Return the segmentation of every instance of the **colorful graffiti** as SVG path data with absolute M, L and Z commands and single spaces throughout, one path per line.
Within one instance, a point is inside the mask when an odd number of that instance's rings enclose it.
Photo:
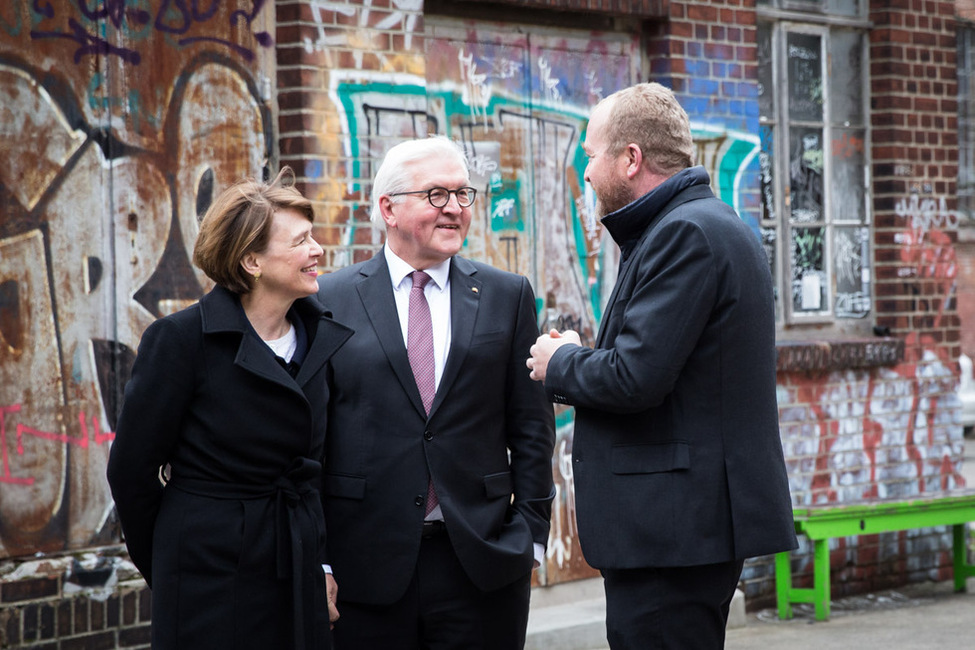
M 357 199 L 351 211 L 367 208 L 374 166 L 388 148 L 403 139 L 441 132 L 461 142 L 466 150 L 478 196 L 464 254 L 528 276 L 536 290 L 540 319 L 579 331 L 586 341 L 594 341 L 602 307 L 615 280 L 618 250 L 594 217 L 595 199 L 583 177 L 587 159 L 581 147 L 590 110 L 600 98 L 637 80 L 638 43 L 634 40 L 595 36 L 577 41 L 532 33 L 504 34 L 480 27 L 468 30 L 434 24 L 425 44 L 426 76 L 346 69 L 330 71 L 330 98 L 338 109 L 347 164 L 345 195 Z M 747 210 L 750 175 L 757 173 L 758 141 L 756 135 L 714 128 L 712 119 L 692 120 L 698 161 L 709 170 L 716 194 L 741 211 L 757 233 L 757 219 Z M 550 583 L 591 574 L 579 550 L 575 530 L 574 485 L 571 469 L 572 410 L 558 406 L 558 443 L 553 468 L 558 494 L 542 583 Z M 343 230 L 347 253 L 334 259 L 338 266 L 352 260 L 352 243 L 371 240 L 379 247 L 380 233 L 356 236 L 356 228 L 373 228 L 349 222 Z
M 270 150 L 269 110 L 262 96 L 263 68 L 232 43 L 265 39 L 257 29 L 262 2 L 211 2 L 208 10 L 171 5 L 150 16 L 138 3 L 37 3 L 24 0 L 0 10 L 0 144 L 8 157 L 0 172 L 0 414 L 0 557 L 110 543 L 118 540 L 104 470 L 121 393 L 143 330 L 153 320 L 199 298 L 210 282 L 189 263 L 199 216 L 217 190 L 243 175 L 262 175 Z M 152 58 L 152 67 L 137 65 Z
M 115 57 L 126 64 L 141 65 L 143 56 L 138 47 L 116 44 L 104 35 L 109 28 L 121 33 L 123 43 L 151 38 L 157 33 L 166 35 L 176 49 L 200 43 L 220 46 L 249 62 L 255 58 L 253 48 L 236 43 L 234 39 L 211 35 L 226 30 L 235 36 L 240 27 L 248 31 L 265 5 L 265 0 L 254 0 L 245 7 L 233 8 L 231 3 L 213 2 L 203 10 L 196 2 L 188 6 L 182 3 L 164 3 L 153 13 L 125 0 L 117 0 L 90 7 L 87 3 L 78 3 L 74 6 L 58 5 L 46 2 L 32 3 L 30 38 L 36 42 L 54 39 L 68 40 L 74 44 L 73 63 L 78 64 L 86 57 L 104 55 Z M 273 47 L 274 40 L 267 31 L 248 32 L 260 47 Z
M 964 442 L 962 429 L 958 422 L 957 370 L 946 349 L 931 336 L 914 331 L 905 336 L 905 357 L 899 364 L 869 370 L 843 370 L 825 374 L 787 373 L 779 376 L 780 425 L 794 502 L 798 504 L 839 503 L 868 498 L 903 498 L 963 487 L 967 484 L 961 472 Z M 903 295 L 916 296 L 906 310 L 923 315 L 936 327 L 943 327 L 954 292 L 957 269 L 954 248 L 946 231 L 957 228 L 957 215 L 945 209 L 945 201 L 913 195 L 896 203 L 895 215 L 904 221 L 904 230 L 894 238 L 901 245 L 898 277 L 903 278 Z M 929 551 L 941 548 L 946 558 L 950 544 L 947 533 L 929 532 L 938 541 L 926 540 L 924 531 L 882 534 L 879 542 L 871 536 L 833 539 L 829 546 L 852 565 L 871 557 L 870 562 L 898 562 L 907 556 L 913 570 L 927 570 L 935 580 L 942 561 Z M 804 549 L 799 570 L 811 571 L 811 550 Z M 917 544 L 926 551 L 922 557 L 914 556 L 912 549 Z M 746 570 L 746 577 L 760 573 Z
M 270 2 L 167 3 L 151 12 L 145 2 L 57 3 L 17 0 L 0 8 L 0 143 L 8 156 L 0 172 L 0 496 L 0 557 L 116 542 L 104 472 L 117 407 L 142 330 L 154 319 L 196 300 L 210 285 L 188 260 L 200 214 L 216 191 L 239 176 L 262 174 L 272 153 L 267 24 Z M 421 0 L 392 0 L 374 13 L 371 5 L 310 0 L 315 32 L 301 43 L 306 52 L 321 53 L 328 69 L 328 106 L 312 108 L 336 114 L 341 125 L 343 180 L 335 194 L 357 214 L 367 207 L 375 164 L 389 147 L 406 138 L 444 132 L 465 145 L 479 197 L 464 254 L 528 276 L 536 290 L 541 323 L 576 329 L 591 342 L 616 273 L 617 250 L 596 220 L 581 147 L 589 111 L 600 98 L 639 79 L 640 44 L 635 36 L 594 33 L 581 36 L 426 21 L 422 52 L 371 51 L 375 30 L 403 27 L 408 51 Z M 931 339 L 910 335 L 908 360 L 890 368 L 780 377 L 783 434 L 795 498 L 801 503 L 908 494 L 962 484 L 956 468 L 962 429 L 953 422 L 952 365 Z M 760 149 L 757 134 L 720 127 L 714 115 L 691 114 L 699 163 L 708 168 L 716 194 L 737 209 L 775 259 L 776 231 L 759 229 Z M 906 290 L 923 289 L 916 300 L 936 300 L 932 317 L 940 323 L 953 292 L 956 263 L 947 231 L 955 227 L 942 202 L 913 195 L 896 206 L 908 225 L 899 236 Z M 592 574 L 579 551 L 575 522 L 571 410 L 558 406 L 557 453 L 551 466 L 558 490 L 543 584 Z M 869 292 L 862 288 L 870 229 L 859 226 L 837 241 L 837 314 L 863 315 L 870 306 Z M 352 262 L 353 246 L 381 245 L 381 233 L 350 219 L 325 264 L 332 269 Z M 328 182 L 325 165 L 313 160 L 304 170 L 309 180 Z M 353 66 L 337 67 L 334 46 L 351 49 Z M 841 142 L 843 155 L 860 142 Z

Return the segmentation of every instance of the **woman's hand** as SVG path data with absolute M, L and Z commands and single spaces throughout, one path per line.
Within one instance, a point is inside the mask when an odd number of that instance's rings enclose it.
M 331 573 L 326 573 L 326 594 L 327 598 L 330 627 L 334 629 L 334 623 L 339 619 L 340 615 L 336 605 L 338 588 L 337 583 Z

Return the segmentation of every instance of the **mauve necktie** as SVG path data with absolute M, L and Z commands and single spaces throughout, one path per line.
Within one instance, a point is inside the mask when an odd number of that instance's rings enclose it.
M 428 415 L 436 392 L 432 321 L 429 306 L 424 294 L 424 287 L 430 279 L 429 275 L 421 271 L 415 271 L 410 274 L 413 283 L 409 298 L 407 338 L 407 348 L 408 356 L 425 411 Z M 426 504 L 426 516 L 437 506 L 438 500 L 431 480 L 428 485 L 428 492 Z

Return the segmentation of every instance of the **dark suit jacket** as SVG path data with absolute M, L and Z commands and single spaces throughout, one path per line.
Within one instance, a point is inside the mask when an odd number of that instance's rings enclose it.
M 302 319 L 309 339 L 308 353 L 293 379 L 252 330 L 236 295 L 218 286 L 195 305 L 151 324 L 143 335 L 125 397 L 108 463 L 108 477 L 130 556 L 153 590 L 153 647 L 212 647 L 217 638 L 231 648 L 285 647 L 293 625 L 292 581 L 277 580 L 278 560 L 291 561 L 292 540 L 303 545 L 304 567 L 303 585 L 309 647 L 324 648 L 328 631 L 321 564 L 324 559 L 324 525 L 319 490 L 329 394 L 325 377 L 328 359 L 352 333 L 349 329 L 328 319 L 314 297 L 296 301 L 290 316 Z M 278 486 L 302 483 L 306 491 L 286 514 Z M 173 477 L 164 489 L 157 478 L 159 467 L 170 463 Z M 290 520 L 292 536 L 279 534 L 278 523 Z
M 623 252 L 620 273 L 602 320 L 595 349 L 564 345 L 551 357 L 544 385 L 554 401 L 576 405 L 573 463 L 580 542 L 586 561 L 600 569 L 684 566 L 723 562 L 796 548 L 791 502 L 778 429 L 775 332 L 769 263 L 756 237 L 731 208 L 713 196 L 704 169 L 692 167 L 649 194 L 603 220 Z
M 450 271 L 452 339 L 444 372 L 428 418 L 425 414 L 407 356 L 385 257 L 381 252 L 368 261 L 320 277 L 319 299 L 338 321 L 357 331 L 332 360 L 331 393 L 324 488 L 326 521 L 329 528 L 328 555 L 343 600 L 388 605 L 402 596 L 413 574 L 419 550 L 428 477 L 432 475 L 452 546 L 469 577 L 482 590 L 494 590 L 530 574 L 533 563 L 533 542 L 547 544 L 553 485 L 552 458 L 554 442 L 553 410 L 540 385 L 530 380 L 524 361 L 537 335 L 534 295 L 526 278 L 454 256 Z

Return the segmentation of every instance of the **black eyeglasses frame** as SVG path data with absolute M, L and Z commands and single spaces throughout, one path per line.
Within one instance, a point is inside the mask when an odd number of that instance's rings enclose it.
M 449 203 L 451 194 L 455 196 L 460 207 L 465 208 L 471 206 L 475 201 L 477 194 L 476 188 L 466 186 L 452 190 L 442 187 L 437 186 L 426 190 L 420 190 L 391 193 L 387 195 L 391 197 L 405 195 L 425 195 L 431 206 L 439 209 L 444 207 Z M 443 192 L 443 201 L 440 205 L 434 201 L 434 192 Z M 464 203 L 461 198 L 461 193 L 466 193 L 470 195 L 470 202 Z

